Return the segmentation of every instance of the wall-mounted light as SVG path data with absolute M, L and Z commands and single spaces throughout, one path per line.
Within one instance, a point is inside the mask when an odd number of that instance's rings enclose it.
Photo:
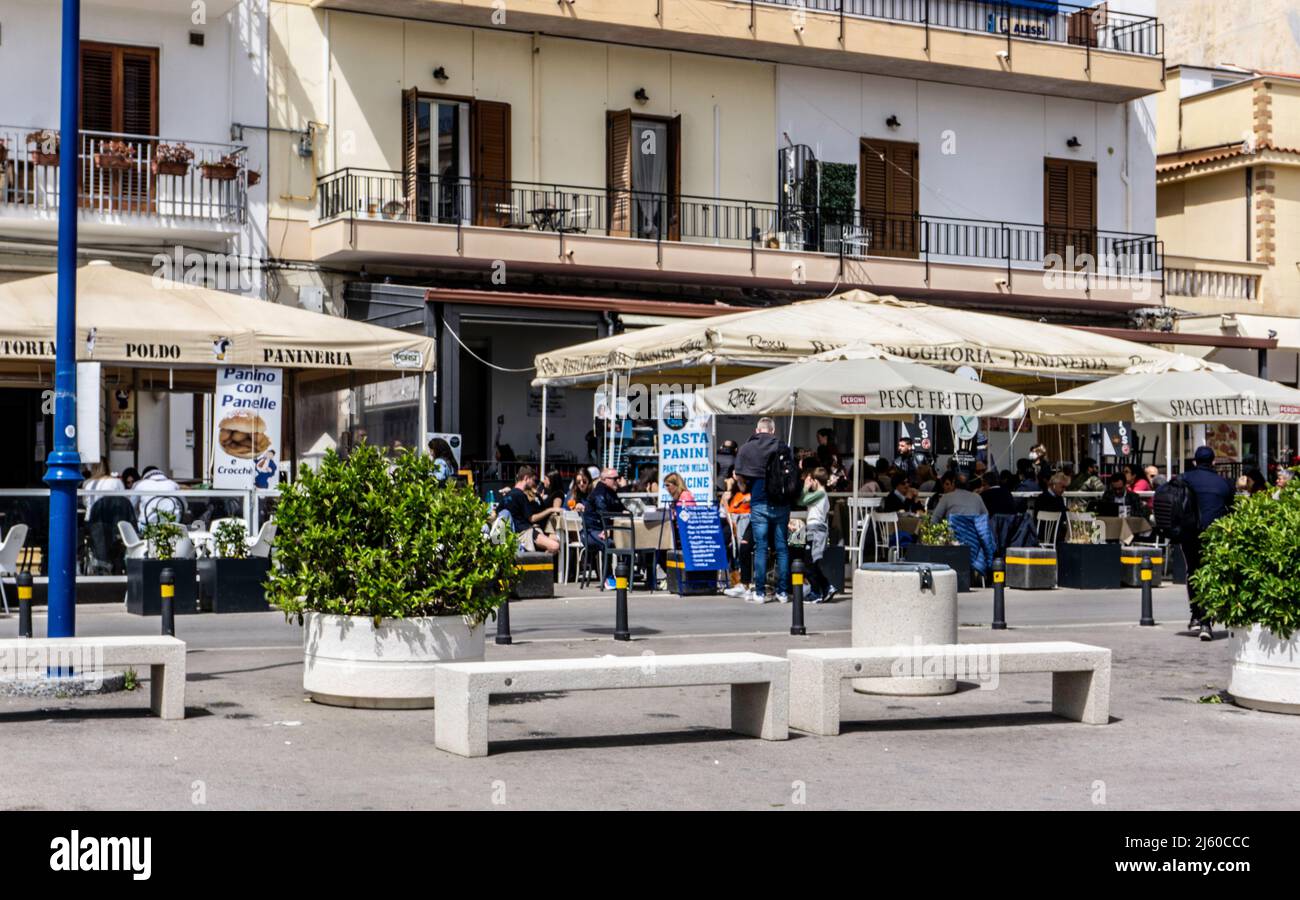
M 892 129 L 897 129 L 901 127 L 901 122 L 896 114 L 891 114 L 886 121 L 887 126 Z
M 640 87 L 634 92 L 634 97 L 639 103 L 644 104 L 648 103 L 649 99 L 648 93 L 644 87 Z
M 1066 145 L 1071 149 L 1077 149 L 1083 145 L 1077 136 L 1072 136 L 1067 140 Z
M 449 77 L 444 66 L 438 66 L 432 73 L 434 78 L 441 83 L 449 80 Z

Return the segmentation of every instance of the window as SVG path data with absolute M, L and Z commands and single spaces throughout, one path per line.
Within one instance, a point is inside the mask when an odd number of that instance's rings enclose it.
M 419 221 L 451 223 L 471 221 L 475 224 L 504 225 L 510 220 L 510 104 L 426 95 L 413 88 L 403 94 L 403 146 L 406 214 Z
M 917 144 L 867 139 L 861 141 L 861 200 L 863 237 L 871 255 L 916 258 L 920 249 L 918 194 L 919 188 L 919 149 Z
M 681 118 L 633 117 L 629 109 L 607 113 L 607 185 L 610 234 L 651 239 L 680 240 L 681 146 Z
M 154 197 L 153 178 L 148 166 L 150 140 L 135 140 L 121 135 L 137 135 L 147 138 L 157 137 L 158 128 L 158 49 L 83 42 L 81 46 L 80 127 L 85 133 L 79 151 L 83 157 L 81 175 L 83 204 L 108 204 L 123 211 L 148 212 Z M 127 169 L 107 170 L 95 166 L 94 156 L 105 141 L 121 140 L 136 149 L 133 164 Z
M 1045 160 L 1044 207 L 1045 254 L 1060 257 L 1068 268 L 1080 269 L 1091 260 L 1094 270 L 1100 268 L 1096 259 L 1096 163 L 1049 158 Z M 1044 260 L 1048 268 L 1052 268 L 1055 260 Z

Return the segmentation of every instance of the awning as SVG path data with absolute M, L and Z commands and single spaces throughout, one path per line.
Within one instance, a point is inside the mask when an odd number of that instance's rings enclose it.
M 95 261 L 77 271 L 77 361 L 96 361 L 114 366 L 155 369 L 249 365 L 313 371 L 321 375 L 360 372 L 400 375 L 431 371 L 435 364 L 434 342 L 431 338 L 219 291 L 156 278 Z M 55 326 L 57 303 L 57 276 L 52 274 L 0 284 L 0 364 L 39 363 L 46 371 L 55 358 Z
M 1159 362 L 1173 355 L 1159 349 L 1107 336 L 1028 320 L 906 301 L 853 290 L 839 296 L 662 325 L 536 355 L 537 384 L 574 384 L 600 381 L 614 372 L 622 375 L 714 365 L 759 368 L 784 364 L 806 356 L 854 345 L 869 344 L 897 356 L 941 367 L 972 366 L 975 370 L 1078 379 L 1097 378 L 1119 373 L 1136 364 Z
M 1161 364 L 1135 367 L 1123 374 L 1085 385 L 1051 396 L 1030 400 L 1035 424 L 1074 424 L 1120 420 L 1138 423 L 1300 423 L 1300 391 L 1254 377 L 1218 364 L 1181 355 Z

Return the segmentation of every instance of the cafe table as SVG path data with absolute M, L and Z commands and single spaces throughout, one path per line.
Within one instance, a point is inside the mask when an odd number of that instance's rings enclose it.
M 1151 523 L 1145 517 L 1133 516 L 1124 517 L 1114 516 L 1098 516 L 1097 521 L 1102 522 L 1105 530 L 1105 538 L 1106 542 L 1117 541 L 1126 545 L 1131 543 L 1136 537 L 1150 533 L 1153 529 Z

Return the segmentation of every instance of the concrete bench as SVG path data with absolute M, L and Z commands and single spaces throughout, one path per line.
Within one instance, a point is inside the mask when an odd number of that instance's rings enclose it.
M 435 700 L 435 747 L 468 758 L 488 755 L 488 709 L 490 695 L 570 691 L 720 685 L 731 685 L 731 730 L 767 740 L 785 740 L 788 736 L 788 661 L 782 658 L 751 653 L 730 653 L 448 663 L 437 666 L 434 672 Z
M 183 719 L 185 714 L 184 698 L 186 677 L 186 643 L 178 638 L 167 636 L 114 636 L 107 637 L 0 639 L 0 671 L 25 670 L 38 665 L 42 671 L 48 666 L 72 668 L 77 672 L 91 669 L 145 666 L 150 667 L 150 704 L 152 712 L 164 719 Z
M 1097 726 L 1108 722 L 1111 650 L 1073 642 L 927 645 L 791 650 L 786 653 L 790 663 L 790 727 L 813 734 L 834 735 L 839 734 L 841 683 L 845 679 L 892 676 L 904 675 L 926 677 L 981 676 L 1044 672 L 1052 672 L 1052 711 L 1058 715 Z

